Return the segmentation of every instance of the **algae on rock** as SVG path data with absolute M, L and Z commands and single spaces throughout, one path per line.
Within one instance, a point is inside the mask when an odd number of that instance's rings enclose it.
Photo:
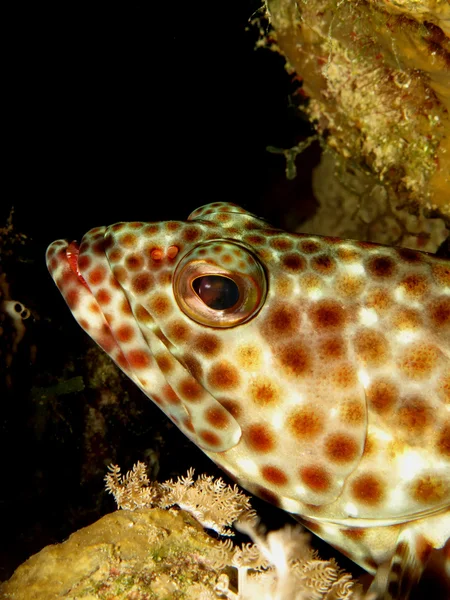
M 447 0 L 369 0 L 266 0 L 278 47 L 287 58 L 290 67 L 303 81 L 303 90 L 309 99 L 306 111 L 319 133 L 325 136 L 327 144 L 352 164 L 370 173 L 394 192 L 397 205 L 405 205 L 414 211 L 436 211 L 445 218 L 450 218 L 450 6 Z
M 107 515 L 95 523 L 73 534 L 63 543 L 46 547 L 19 567 L 8 581 L 0 585 L 0 598 L 7 600 L 153 600 L 213 600 L 219 598 L 231 600 L 253 600 L 257 598 L 292 600 L 307 600 L 313 593 L 315 600 L 362 600 L 362 587 L 340 568 L 334 559 L 321 560 L 310 545 L 310 535 L 300 526 L 290 526 L 265 534 L 256 520 L 246 495 L 222 480 L 203 475 L 194 480 L 192 469 L 186 476 L 160 483 L 149 481 L 144 463 L 138 463 L 123 476 L 118 466 L 113 466 L 106 478 L 107 488 L 126 509 Z M 229 538 L 224 542 L 208 536 L 201 528 L 214 529 L 227 536 L 234 535 L 226 526 L 242 516 L 236 527 L 256 542 L 236 547 Z M 188 512 L 161 508 L 161 506 L 185 505 Z M 223 511 L 221 505 L 228 506 L 229 511 Z

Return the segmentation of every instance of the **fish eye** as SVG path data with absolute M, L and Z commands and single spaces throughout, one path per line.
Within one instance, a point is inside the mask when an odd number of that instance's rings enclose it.
M 201 300 L 210 308 L 216 310 L 220 310 L 232 308 L 239 301 L 239 289 L 237 285 L 232 279 L 219 275 L 207 275 L 198 278 L 193 281 L 192 287 Z
M 249 320 L 259 311 L 265 299 L 267 288 L 265 271 L 256 256 L 244 246 L 231 242 L 218 240 L 200 244 L 183 258 L 178 265 L 174 276 L 173 287 L 175 298 L 182 311 L 190 318 L 198 323 L 209 326 L 222 328 L 234 326 Z

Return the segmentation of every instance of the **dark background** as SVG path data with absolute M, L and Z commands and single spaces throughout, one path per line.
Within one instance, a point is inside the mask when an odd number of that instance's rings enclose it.
M 290 147 L 310 132 L 295 106 L 299 96 L 293 96 L 298 86 L 285 71 L 283 57 L 267 49 L 255 49 L 261 30 L 268 31 L 260 0 L 242 0 L 237 2 L 153 3 L 151 9 L 105 6 L 102 10 L 77 7 L 47 10 L 23 11 L 12 19 L 6 92 L 8 129 L 6 170 L 8 189 L 2 208 L 16 207 L 16 223 L 19 228 L 29 228 L 35 237 L 49 233 L 48 242 L 54 234 L 76 237 L 92 226 L 122 220 L 155 220 L 187 216 L 191 209 L 211 201 L 226 200 L 243 204 L 276 219 L 286 197 L 296 190 L 298 196 L 308 197 L 307 183 L 300 181 L 285 185 L 283 157 L 267 153 L 266 146 Z
M 254 50 L 262 29 L 268 31 L 264 18 L 254 25 L 249 22 L 259 16 L 260 0 L 232 2 L 165 2 L 141 8 L 104 4 L 103 8 L 79 5 L 45 8 L 18 7 L 3 20 L 7 34 L 6 70 L 3 83 L 5 149 L 3 191 L 0 206 L 1 228 L 14 206 L 13 229 L 0 230 L 0 266 L 12 299 L 23 302 L 32 312 L 25 335 L 16 352 L 11 352 L 11 325 L 5 321 L 0 343 L 0 446 L 2 533 L 0 540 L 0 580 L 8 578 L 17 565 L 49 543 L 59 542 L 115 507 L 104 491 L 103 477 L 108 463 L 116 462 L 126 471 L 138 460 L 144 460 L 160 481 L 184 473 L 193 465 L 199 473 L 221 475 L 210 460 L 184 438 L 162 413 L 123 377 L 119 383 L 124 395 L 106 407 L 99 399 L 102 394 L 117 395 L 117 380 L 95 388 L 91 382 L 94 345 L 76 324 L 45 268 L 45 247 L 56 238 L 78 239 L 93 226 L 131 220 L 185 219 L 195 207 L 218 200 L 235 202 L 283 227 L 288 213 L 299 221 L 314 209 L 309 175 L 318 158 L 317 148 L 305 153 L 298 162 L 299 176 L 293 181 L 286 181 L 283 156 L 268 153 L 265 146 L 292 147 L 311 132 L 296 106 L 298 85 L 285 70 L 283 57 L 267 49 Z M 87 387 L 80 393 L 56 394 L 54 386 L 80 376 Z M 283 516 L 255 500 L 258 511 L 275 525 Z M 12 355 L 12 365 L 6 365 L 6 356 Z

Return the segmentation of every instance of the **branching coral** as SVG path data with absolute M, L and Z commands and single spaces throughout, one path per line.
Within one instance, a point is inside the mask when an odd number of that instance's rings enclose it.
M 310 546 L 310 535 L 300 526 L 286 526 L 282 530 L 265 533 L 249 509 L 249 499 L 235 487 L 228 486 L 222 480 L 203 475 L 194 480 L 194 470 L 190 470 L 186 476 L 161 484 L 149 481 L 144 463 L 139 463 L 123 476 L 118 466 L 112 466 L 106 478 L 107 488 L 115 497 L 121 507 L 130 510 L 120 510 L 104 516 L 98 521 L 74 533 L 65 542 L 48 546 L 21 565 L 8 582 L 0 584 L 0 597 L 9 600 L 32 597 L 41 600 L 52 598 L 90 598 L 98 600 L 166 600 L 170 598 L 188 600 L 363 600 L 361 586 L 339 568 L 334 560 L 321 560 Z M 222 507 L 227 506 L 235 517 L 241 515 L 235 527 L 250 537 L 253 543 L 246 543 L 239 547 L 228 538 L 222 542 L 206 534 L 199 523 L 184 510 L 150 508 L 161 505 L 172 506 L 175 500 L 206 519 L 208 529 L 213 519 L 214 528 L 229 535 L 230 517 Z
M 321 560 L 310 545 L 310 535 L 299 526 L 287 526 L 280 530 L 267 533 L 263 531 L 250 507 L 249 498 L 235 486 L 229 486 L 220 478 L 203 475 L 194 480 L 194 470 L 190 469 L 185 477 L 167 481 L 162 484 L 150 481 L 147 476 L 144 463 L 138 462 L 126 475 L 122 475 L 118 466 L 113 465 L 105 479 L 107 490 L 113 494 L 120 508 L 133 510 L 137 508 L 150 507 L 166 508 L 176 505 L 193 515 L 205 528 L 214 530 L 222 535 L 233 535 L 229 527 L 233 522 L 239 531 L 248 535 L 253 542 L 237 547 L 228 539 L 209 552 L 204 564 L 220 572 L 214 590 L 207 598 L 221 598 L 231 600 L 252 600 L 256 598 L 263 600 L 359 600 L 362 596 L 361 586 L 352 580 L 351 576 L 340 569 L 335 560 Z M 230 567 L 237 570 L 238 576 L 237 592 L 233 590 L 228 573 Z
M 137 462 L 129 472 L 122 476 L 119 465 L 111 465 L 108 469 L 112 471 L 105 476 L 106 486 L 106 490 L 113 495 L 119 509 L 132 510 L 139 508 L 149 508 L 157 506 L 160 495 L 159 484 L 150 482 L 147 475 L 145 463 Z
M 238 569 L 239 579 L 238 583 L 239 595 L 229 589 L 229 581 L 226 575 L 221 575 L 215 590 L 230 600 L 251 600 L 257 598 L 264 600 L 341 600 L 348 599 L 357 600 L 363 597 L 361 587 L 353 581 L 350 575 L 341 570 L 334 560 L 321 560 L 309 544 L 310 534 L 305 532 L 301 527 L 286 526 L 278 531 L 273 531 L 266 534 L 261 531 L 261 527 L 254 522 L 244 521 L 237 524 L 237 528 L 251 538 L 255 543 L 235 549 L 230 564 Z
M 114 465 L 110 466 L 111 473 L 105 477 L 107 490 L 114 495 L 119 508 L 133 510 L 137 508 L 151 507 L 166 508 L 176 505 L 188 512 L 201 523 L 203 527 L 213 530 L 222 535 L 230 536 L 234 534 L 228 527 L 244 513 L 248 516 L 254 514 L 250 509 L 249 498 L 239 490 L 237 486 L 232 487 L 227 485 L 221 478 L 215 479 L 210 476 L 202 475 L 194 481 L 194 469 L 190 469 L 185 477 L 180 477 L 175 481 L 169 480 L 161 484 L 156 482 L 150 482 L 147 476 L 144 463 L 138 462 L 125 476 L 121 475 L 119 466 Z
M 245 513 L 247 518 L 253 517 L 254 513 L 250 508 L 250 502 L 248 497 L 240 491 L 237 485 L 229 486 L 221 478 L 215 479 L 210 476 L 202 475 L 194 482 L 193 477 L 194 469 L 190 469 L 185 477 L 181 477 L 175 482 L 169 480 L 161 484 L 163 495 L 160 506 L 165 508 L 176 505 L 193 515 L 205 528 L 214 530 L 219 534 L 228 536 L 234 533 L 228 528 Z

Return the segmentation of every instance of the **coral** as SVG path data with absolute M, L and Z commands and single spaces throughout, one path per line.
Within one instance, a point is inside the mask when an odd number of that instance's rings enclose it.
M 251 600 L 257 598 L 272 600 L 327 600 L 350 599 L 357 600 L 362 597 L 362 588 L 352 580 L 351 576 L 343 571 L 334 560 L 321 560 L 309 545 L 310 534 L 304 532 L 302 528 L 286 526 L 282 529 L 264 534 L 252 521 L 243 521 L 236 525 L 239 530 L 249 536 L 254 543 L 234 550 L 230 564 L 238 568 L 239 576 L 238 588 L 240 594 L 236 594 L 228 588 L 229 582 L 226 575 L 221 575 L 216 587 L 228 600 Z
M 434 253 L 450 233 L 442 218 L 425 218 L 421 211 L 414 214 L 404 208 L 396 208 L 394 194 L 372 175 L 361 170 L 347 168 L 345 159 L 333 150 L 329 149 L 322 154 L 321 162 L 313 174 L 313 187 L 315 195 L 320 203 L 318 211 L 307 221 L 296 227 L 298 232 L 342 237 L 410 248 Z
M 446 239 L 450 240 L 450 222 L 432 211 L 412 210 L 407 206 L 399 205 L 394 190 L 379 181 L 375 175 L 349 162 L 335 150 L 326 145 L 325 141 L 318 135 L 312 135 L 289 149 L 284 149 L 268 146 L 267 149 L 270 153 L 283 155 L 286 162 L 286 179 L 293 180 L 297 175 L 297 161 L 313 142 L 318 141 L 323 150 L 320 163 L 313 171 L 312 184 L 315 198 L 319 201 L 319 206 L 313 216 L 299 224 L 295 216 L 295 205 L 292 217 L 287 210 L 285 217 L 290 229 L 300 233 L 308 233 L 374 242 L 389 245 L 393 245 L 435 253 Z
M 119 467 L 113 466 L 106 478 L 107 488 L 123 508 L 127 506 L 136 510 L 120 510 L 104 517 L 94 524 L 75 533 L 64 543 L 47 547 L 20 566 L 8 582 L 0 585 L 0 597 L 6 600 L 32 598 L 39 600 L 54 598 L 101 600 L 159 600 L 171 598 L 203 600 L 225 599 L 232 600 L 359 600 L 362 596 L 361 587 L 339 568 L 335 561 L 320 560 L 309 544 L 310 536 L 299 525 L 264 534 L 249 508 L 249 499 L 235 487 L 227 486 L 222 480 L 203 475 L 194 480 L 192 470 L 184 477 L 161 484 L 149 481 L 143 463 L 138 463 L 125 475 L 121 475 Z M 183 510 L 138 507 L 144 505 L 164 504 L 171 505 L 180 502 L 203 520 L 207 514 L 205 527 L 211 529 L 211 514 L 216 530 L 221 530 L 227 535 L 231 518 L 222 507 L 226 505 L 234 516 L 242 515 L 236 527 L 255 542 L 234 547 L 230 539 L 219 541 L 206 535 L 199 523 Z
M 157 506 L 160 496 L 159 484 L 151 484 L 148 478 L 145 464 L 138 461 L 126 475 L 122 475 L 119 465 L 109 465 L 110 472 L 105 476 L 106 490 L 113 495 L 119 509 L 133 510 L 146 507 L 148 508 Z
M 124 477 L 120 473 L 120 468 L 115 465 L 110 466 L 111 473 L 105 477 L 107 490 L 114 495 L 118 507 L 132 510 L 136 508 L 151 507 L 168 508 L 175 505 L 188 512 L 201 523 L 203 527 L 214 530 L 221 535 L 234 535 L 228 527 L 246 512 L 248 519 L 251 513 L 249 499 L 245 494 L 241 493 L 237 485 L 229 486 L 220 478 L 216 479 L 210 476 L 203 475 L 193 481 L 194 469 L 190 469 L 185 477 L 180 477 L 175 481 L 169 480 L 161 484 L 149 481 L 146 472 L 146 465 L 139 461 Z
M 288 68 L 303 79 L 302 93 L 310 99 L 304 110 L 328 145 L 346 159 L 350 167 L 356 166 L 370 173 L 393 191 L 397 204 L 406 205 L 412 210 L 438 210 L 442 216 L 450 217 L 450 42 L 449 38 L 450 6 L 446 0 L 407 2 L 352 0 L 266 0 L 277 44 L 289 61 Z

